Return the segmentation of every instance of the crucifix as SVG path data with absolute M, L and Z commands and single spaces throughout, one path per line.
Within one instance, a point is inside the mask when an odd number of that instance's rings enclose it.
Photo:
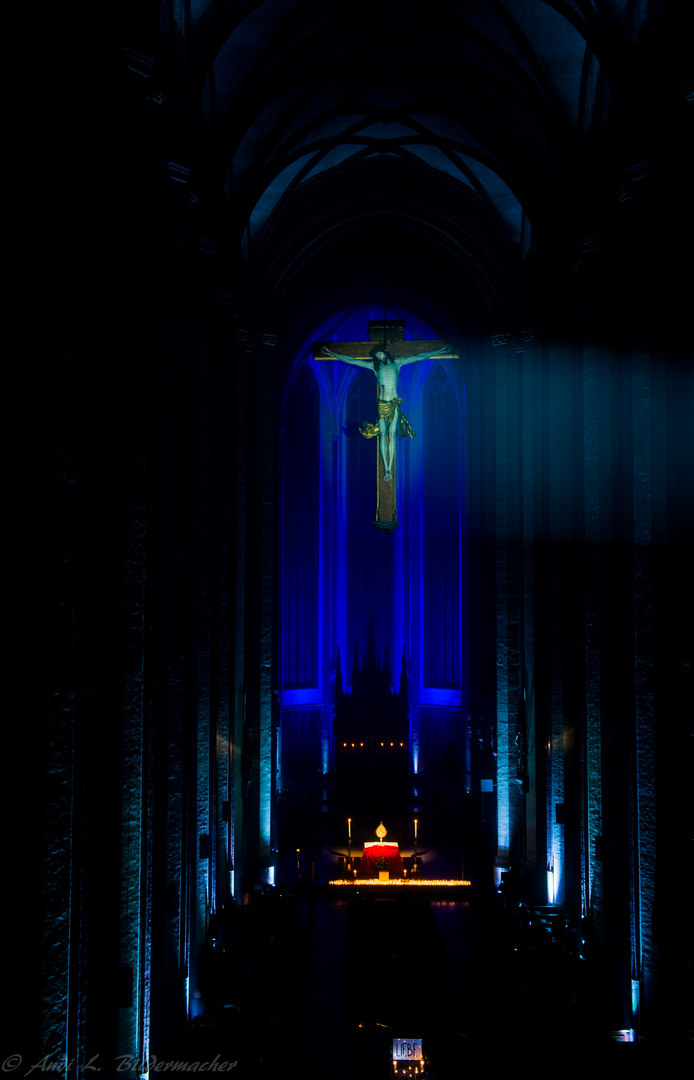
M 396 395 L 400 368 L 404 365 L 434 357 L 457 357 L 458 353 L 448 345 L 438 341 L 404 341 L 404 323 L 385 322 L 369 323 L 369 336 L 366 342 L 347 342 L 331 343 L 330 347 L 323 343 L 313 343 L 313 360 L 338 360 L 373 371 L 378 384 L 377 407 L 378 414 L 376 423 L 363 422 L 359 431 L 364 438 L 377 438 L 377 503 L 375 527 L 381 531 L 395 531 L 398 525 L 396 506 L 396 436 L 413 438 L 415 433 L 401 409 L 404 400 Z M 397 346 L 397 356 L 389 351 L 390 344 Z M 374 340 L 382 340 L 382 344 L 374 345 Z

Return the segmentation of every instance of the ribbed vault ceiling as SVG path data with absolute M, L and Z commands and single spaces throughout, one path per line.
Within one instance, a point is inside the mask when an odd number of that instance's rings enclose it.
M 447 266 L 453 261 L 488 306 L 503 301 L 499 290 L 513 290 L 520 250 L 533 234 L 557 243 L 556 188 L 569 192 L 577 177 L 576 161 L 585 137 L 604 126 L 611 85 L 649 12 L 649 0 L 358 0 L 275 0 L 219 3 L 199 0 L 192 5 L 194 64 L 201 110 L 214 150 L 214 169 L 229 201 L 232 224 L 250 282 L 262 275 L 277 305 L 290 299 L 296 278 L 320 282 L 319 265 L 330 266 L 337 280 L 360 251 L 370 289 L 377 287 L 384 250 L 398 253 L 389 272 L 397 289 L 427 257 Z

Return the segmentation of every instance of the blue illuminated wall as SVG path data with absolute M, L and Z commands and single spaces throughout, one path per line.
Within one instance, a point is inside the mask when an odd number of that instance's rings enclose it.
M 372 616 L 377 654 L 388 648 L 395 686 L 404 647 L 408 667 L 411 708 L 411 763 L 414 770 L 438 770 L 446 746 L 452 743 L 464 758 L 465 677 L 467 666 L 467 622 L 463 596 L 466 479 L 463 418 L 466 405 L 460 362 L 429 360 L 402 368 L 400 379 L 403 408 L 417 432 L 416 439 L 398 441 L 397 502 L 400 526 L 393 534 L 375 530 L 377 445 L 358 434 L 361 422 L 374 419 L 377 385 L 371 372 L 337 362 L 311 360 L 311 341 L 366 340 L 369 320 L 382 318 L 382 310 L 364 308 L 339 314 L 314 331 L 295 362 L 284 395 L 281 436 L 282 515 L 281 534 L 281 652 L 282 728 L 279 753 L 280 780 L 332 767 L 331 693 L 339 645 L 344 686 L 349 686 L 355 647 L 360 661 L 365 651 Z M 405 321 L 406 339 L 437 339 L 436 331 L 405 312 L 389 308 L 388 319 Z
M 460 563 L 459 523 L 456 512 L 459 496 L 457 486 L 453 480 L 458 471 L 458 407 L 449 380 L 438 367 L 428 379 L 425 388 L 424 418 L 426 447 L 426 483 L 423 487 L 423 511 L 426 527 L 424 531 L 423 618 L 423 679 L 426 686 L 456 690 L 460 690 L 460 620 L 459 615 Z
M 290 386 L 286 401 L 283 433 L 289 431 L 289 437 L 282 440 L 282 464 L 284 488 L 287 493 L 282 505 L 283 553 L 283 601 L 281 611 L 282 641 L 282 687 L 289 690 L 318 687 L 319 576 L 318 571 L 319 543 L 319 451 L 318 428 L 319 421 L 318 390 L 311 372 L 305 365 Z

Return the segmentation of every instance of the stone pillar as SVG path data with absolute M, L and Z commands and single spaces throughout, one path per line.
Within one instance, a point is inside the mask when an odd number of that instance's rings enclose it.
M 49 671 L 50 708 L 41 740 L 45 773 L 45 818 L 43 840 L 43 873 L 37 884 L 42 891 L 41 952 L 41 1014 L 38 1020 L 38 1032 L 28 1030 L 33 1037 L 26 1046 L 16 1043 L 16 1050 L 50 1056 L 52 1060 L 75 1058 L 77 1047 L 76 1015 L 84 1011 L 84 992 L 79 1006 L 75 1008 L 74 971 L 79 969 L 79 951 L 73 937 L 73 927 L 79 927 L 82 891 L 79 887 L 80 873 L 75 857 L 80 847 L 79 811 L 80 807 L 76 739 L 77 712 L 80 695 L 79 676 L 79 583 L 77 561 L 80 482 L 77 446 L 65 443 L 63 429 L 75 424 L 74 404 L 79 381 L 77 359 L 65 349 L 60 369 L 52 375 L 50 399 L 55 413 L 48 417 L 48 442 L 52 449 L 51 506 L 52 549 L 56 556 L 54 563 L 55 632 L 52 637 L 54 666 Z M 60 299 L 70 309 L 76 304 L 65 282 L 60 281 Z M 61 345 L 67 345 L 62 326 Z M 77 956 L 78 964 L 71 964 L 71 958 Z M 17 1014 L 24 1020 L 24 1007 Z M 28 1036 L 13 1032 L 17 1039 Z
M 230 415 L 233 488 L 232 493 L 232 515 L 230 549 L 234 606 L 230 614 L 232 625 L 231 755 L 232 776 L 230 818 L 231 847 L 230 854 L 233 870 L 233 897 L 238 898 L 242 891 L 246 872 L 247 856 L 244 786 L 246 779 L 246 763 L 244 759 L 244 736 L 246 728 L 246 642 L 245 619 L 246 603 L 247 497 L 248 479 L 247 456 L 248 365 L 250 357 L 247 332 L 238 328 L 229 350 L 228 362 L 232 371 L 233 387 Z
M 529 329 L 521 332 L 518 353 L 521 382 L 521 552 L 521 688 L 520 716 L 521 720 L 521 759 L 520 763 L 521 795 L 524 811 L 524 844 L 523 856 L 525 885 L 533 895 L 543 895 L 546 884 L 545 865 L 544 827 L 538 829 L 537 814 L 542 803 L 543 787 L 538 801 L 538 776 L 536 766 L 537 731 L 535 709 L 535 544 L 536 516 L 538 512 L 537 482 L 541 474 L 540 443 L 538 436 L 539 357 L 541 352 L 541 330 Z
M 517 353 L 509 343 L 509 335 L 495 335 L 492 339 L 495 369 L 496 495 L 496 735 L 497 757 L 497 873 L 510 868 L 512 861 L 520 861 L 521 852 L 520 785 L 518 771 L 517 733 L 520 702 L 521 641 L 520 628 L 521 481 L 522 473 L 520 412 L 521 406 L 520 366 Z
M 583 497 L 585 580 L 584 613 L 585 641 L 585 712 L 582 751 L 582 914 L 593 919 L 600 931 L 603 917 L 602 844 L 603 825 L 602 792 L 602 719 L 601 696 L 602 661 L 601 644 L 601 537 L 607 492 L 605 488 L 605 462 L 611 461 L 610 430 L 607 420 L 609 397 L 609 365 L 596 337 L 597 299 L 596 294 L 595 237 L 582 243 L 581 272 L 583 325 L 582 330 Z
M 72 810 L 74 787 L 74 767 L 73 754 L 75 691 L 73 687 L 61 691 L 56 688 L 53 693 L 52 712 L 45 745 L 46 768 L 46 803 L 51 811 L 44 842 L 45 883 L 43 900 L 42 955 L 42 975 L 43 1005 L 40 1028 L 41 1052 L 57 1060 L 63 1055 L 70 1057 L 75 1051 L 75 1036 L 70 982 L 71 924 L 71 893 L 75 899 L 81 894 L 74 879 L 73 845 L 76 838 Z
M 122 755 L 120 947 L 119 1053 L 131 1055 L 138 1062 L 148 1057 L 150 1043 L 153 846 L 153 730 L 148 718 L 150 710 L 145 694 L 146 526 L 146 460 L 144 450 L 144 410 L 142 406 L 131 419 L 139 421 L 140 431 L 131 429 L 129 443 L 131 453 L 126 465 L 127 486 L 126 491 L 125 610 L 125 652 L 123 698 L 123 746 Z
M 233 458 L 234 426 L 231 420 L 234 403 L 235 374 L 231 362 L 232 338 L 232 298 L 229 292 L 218 289 L 214 347 L 215 355 L 212 389 L 212 403 L 215 438 L 213 442 L 212 508 L 216 537 L 214 551 L 216 588 L 213 593 L 213 666 L 217 673 L 216 689 L 210 702 L 216 728 L 213 732 L 217 798 L 212 853 L 215 888 L 215 910 L 231 896 L 232 842 L 232 827 L 234 800 L 233 770 L 233 670 L 234 569 L 233 550 L 234 485 Z
M 632 815 L 635 827 L 632 875 L 632 979 L 642 981 L 646 1005 L 654 1003 L 657 987 L 657 952 L 653 935 L 656 853 L 656 767 L 655 746 L 653 566 L 654 510 L 662 517 L 664 506 L 661 493 L 665 487 L 665 419 L 662 401 L 654 394 L 649 338 L 650 281 L 647 230 L 648 171 L 645 165 L 629 170 L 630 184 L 625 190 L 633 197 L 624 200 L 623 210 L 630 215 L 632 280 L 631 285 L 631 367 L 633 463 L 633 491 L 634 567 L 635 723 L 634 782 Z
M 152 532 L 157 561 L 149 568 L 155 581 L 153 615 L 156 631 L 153 641 L 156 682 L 155 714 L 157 747 L 153 765 L 157 770 L 157 872 L 154 883 L 158 907 L 156 926 L 160 926 L 164 908 L 167 938 L 159 937 L 152 1005 L 161 1018 L 153 1033 L 153 1053 L 162 1055 L 168 1012 L 178 1017 L 189 1008 L 191 964 L 195 956 L 195 880 L 199 855 L 197 815 L 195 809 L 197 771 L 196 686 L 191 607 L 195 463 L 194 440 L 198 424 L 190 386 L 195 379 L 192 314 L 194 301 L 188 293 L 197 252 L 189 246 L 190 194 L 188 169 L 178 162 L 166 162 L 161 164 L 157 200 L 160 218 L 157 335 L 159 347 L 152 378 L 151 473 Z
M 227 418 L 219 415 L 219 366 L 226 361 L 217 355 L 217 324 L 215 244 L 199 234 L 190 240 L 189 261 L 190 348 L 186 394 L 190 423 L 185 474 L 190 478 L 190 517 L 186 527 L 189 550 L 189 570 L 185 579 L 187 666 L 189 674 L 190 711 L 189 830 L 191 889 L 190 894 L 191 908 L 189 1016 L 199 1015 L 203 1008 L 197 959 L 208 938 L 210 916 L 218 911 L 217 840 L 222 810 L 218 789 L 218 764 L 220 755 L 217 706 L 219 683 L 219 524 L 217 472 L 220 463 L 218 440 Z M 197 200 L 191 205 L 192 226 L 201 208 Z
M 243 637 L 243 686 L 245 691 L 243 736 L 241 746 L 241 788 L 243 796 L 245 866 L 241 887 L 243 891 L 269 877 L 269 868 L 273 864 L 271 836 L 272 828 L 273 745 L 272 722 L 274 678 L 273 649 L 273 620 L 275 597 L 275 538 L 274 533 L 277 417 L 273 360 L 274 335 L 256 335 L 246 331 L 238 331 L 246 340 L 242 343 L 251 359 L 253 378 L 246 383 L 247 395 L 244 402 L 249 422 L 244 423 L 246 472 L 245 505 L 245 561 Z
M 259 729 L 258 736 L 259 762 L 259 795 L 258 818 L 259 842 L 259 867 L 263 880 L 269 880 L 269 869 L 274 863 L 272 848 L 272 814 L 274 771 L 273 750 L 273 692 L 276 676 L 274 661 L 273 633 L 276 595 L 276 571 L 275 509 L 277 497 L 276 476 L 276 451 L 277 412 L 275 402 L 274 355 L 276 336 L 262 333 L 259 341 L 260 383 L 260 399 L 264 404 L 258 426 L 262 440 L 261 459 L 261 474 L 262 494 L 260 510 L 260 546 L 261 550 L 260 603 L 260 643 Z

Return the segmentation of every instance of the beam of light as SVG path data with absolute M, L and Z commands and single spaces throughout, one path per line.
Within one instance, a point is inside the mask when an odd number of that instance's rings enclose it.
M 563 873 L 563 853 L 561 845 L 555 842 L 554 830 L 558 827 L 554 825 L 550 838 L 550 850 L 548 854 L 547 873 L 547 899 L 550 904 L 562 903 Z
M 322 745 L 322 772 L 324 776 L 328 774 L 330 762 L 330 748 L 332 737 L 332 719 L 329 715 L 327 722 L 326 729 L 323 734 Z
M 507 868 L 509 863 L 511 840 L 511 805 L 512 751 L 509 718 L 509 712 L 507 699 L 508 693 L 503 677 L 505 673 L 505 666 L 500 664 L 498 677 L 501 681 L 499 689 L 500 700 L 497 706 L 497 748 L 498 752 L 496 786 L 497 820 L 497 862 L 503 868 Z
M 561 858 L 558 858 L 555 863 L 555 871 L 554 873 L 555 879 L 554 883 L 555 887 L 555 903 L 561 902 L 563 883 L 563 866 Z
M 259 823 L 259 835 L 262 855 L 270 854 L 271 841 L 271 819 L 272 760 L 271 749 L 272 738 L 271 699 L 271 694 L 262 694 L 261 703 L 259 733 L 260 752 L 259 773 L 260 792 Z
M 412 767 L 414 774 L 418 774 L 420 765 L 420 749 L 419 726 L 419 720 L 418 715 L 415 719 L 415 710 L 412 708 L 410 719 L 410 740 Z

